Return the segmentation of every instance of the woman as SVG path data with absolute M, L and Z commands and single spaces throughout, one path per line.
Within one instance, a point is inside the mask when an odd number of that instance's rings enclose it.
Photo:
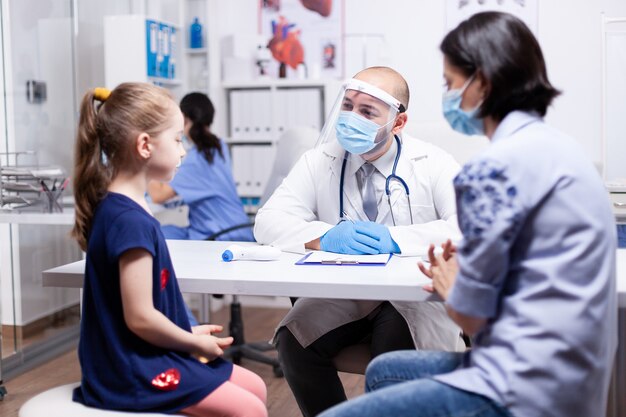
M 490 12 L 472 16 L 447 35 L 441 44 L 447 88 L 443 101 L 444 115 L 454 129 L 467 134 L 484 134 L 493 142 L 488 149 L 465 165 L 454 181 L 460 227 L 464 236 L 457 249 L 447 242 L 441 255 L 435 256 L 432 245 L 429 252 L 430 267 L 420 266 L 421 271 L 433 279 L 432 287 L 445 301 L 449 315 L 473 340 L 473 348 L 465 353 L 408 351 L 386 354 L 374 360 L 367 369 L 366 391 L 374 391 L 330 410 L 322 417 L 391 415 L 396 416 L 603 416 L 605 411 L 612 362 L 616 351 L 615 229 L 606 191 L 594 167 L 575 141 L 543 123 L 543 115 L 558 92 L 549 84 L 542 53 L 537 41 L 523 22 L 509 14 Z
M 215 112 L 213 104 L 205 94 L 195 92 L 187 95 L 181 100 L 180 107 L 184 117 L 184 135 L 191 140 L 192 145 L 173 179 L 169 184 L 154 182 L 149 185 L 149 193 L 153 202 L 161 204 L 177 196 L 181 197 L 183 202 L 189 206 L 189 226 L 183 228 L 171 225 L 161 226 L 166 239 L 204 240 L 216 233 L 237 225 L 245 224 L 249 222 L 238 196 L 232 175 L 229 152 L 226 144 L 210 131 Z M 245 227 L 219 236 L 216 240 L 254 241 L 251 228 Z

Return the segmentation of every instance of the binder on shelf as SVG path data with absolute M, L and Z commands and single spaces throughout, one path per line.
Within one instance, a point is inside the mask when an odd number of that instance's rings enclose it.
M 157 77 L 158 72 L 157 63 L 157 57 L 159 45 L 159 24 L 155 21 L 147 19 L 146 22 L 146 45 L 147 67 L 147 73 L 149 77 Z
M 238 90 L 232 90 L 229 94 L 229 103 L 230 125 L 230 134 L 231 138 L 235 141 L 242 140 L 244 135 L 243 132 L 243 122 L 242 99 L 242 92 Z
M 162 59 L 158 70 L 159 74 L 159 77 L 165 78 L 169 78 L 168 70 L 170 63 L 170 28 L 167 24 L 160 23 L 160 48 Z

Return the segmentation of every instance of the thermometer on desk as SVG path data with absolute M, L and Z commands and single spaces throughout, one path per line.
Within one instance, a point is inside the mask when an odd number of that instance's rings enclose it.
M 252 246 L 230 245 L 226 249 L 222 254 L 223 261 L 228 262 L 235 260 L 251 260 L 262 261 L 277 260 L 282 253 L 280 249 L 270 246 Z

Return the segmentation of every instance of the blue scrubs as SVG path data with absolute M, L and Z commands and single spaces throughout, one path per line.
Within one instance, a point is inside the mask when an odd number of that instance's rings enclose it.
M 189 207 L 189 226 L 185 228 L 168 225 L 162 227 L 163 233 L 167 239 L 204 240 L 215 233 L 233 226 L 249 222 L 237 193 L 231 170 L 230 158 L 227 146 L 222 140 L 221 145 L 224 157 L 215 152 L 213 163 L 209 164 L 203 154 L 199 152 L 195 146 L 190 148 L 173 180 L 169 184 Z M 254 241 L 252 229 L 248 227 L 222 235 L 216 240 L 237 241 Z
M 81 386 L 74 391 L 74 400 L 89 406 L 103 409 L 173 413 L 197 403 L 230 378 L 233 364 L 219 358 L 205 365 L 186 353 L 160 348 L 145 341 L 131 331 L 124 320 L 120 286 L 119 257 L 130 249 L 141 248 L 153 255 L 152 295 L 154 307 L 180 328 L 190 331 L 182 297 L 166 244 L 157 221 L 135 202 L 122 194 L 108 193 L 96 209 L 87 251 L 80 340 L 78 351 L 82 374 Z

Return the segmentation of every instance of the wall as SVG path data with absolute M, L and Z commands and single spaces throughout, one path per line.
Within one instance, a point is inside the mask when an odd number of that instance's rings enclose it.
M 444 35 L 445 2 L 428 0 L 345 0 L 346 15 L 345 32 L 348 37 L 361 33 L 384 34 L 388 52 L 379 63 L 390 65 L 405 75 L 411 88 L 412 99 L 409 112 L 410 122 L 407 130 L 433 141 L 454 153 L 459 159 L 464 160 L 487 142 L 478 138 L 467 139 L 450 132 L 441 115 L 442 58 L 437 47 Z M 546 119 L 554 126 L 574 136 L 594 161 L 601 160 L 600 130 L 601 70 L 600 14 L 604 12 L 610 16 L 626 16 L 626 2 L 622 0 L 573 0 L 566 2 L 551 0 L 539 0 L 538 37 L 546 58 L 549 75 L 553 83 L 565 93 L 556 100 Z M 210 0 L 208 19 L 210 34 L 219 37 L 235 33 L 252 34 L 257 30 L 257 0 L 233 0 L 226 2 Z M 213 49 L 210 70 L 211 91 L 214 96 L 220 94 L 219 45 L 213 38 L 210 45 Z M 347 51 L 347 69 L 357 68 L 362 56 L 361 51 Z

